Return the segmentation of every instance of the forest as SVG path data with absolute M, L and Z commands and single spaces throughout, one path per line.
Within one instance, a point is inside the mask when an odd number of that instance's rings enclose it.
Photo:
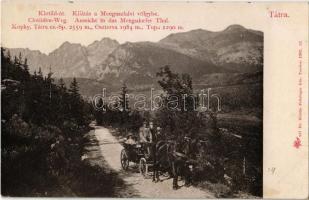
M 91 166 L 87 163 L 83 162 L 81 158 L 85 151 L 84 147 L 89 140 L 85 135 L 90 129 L 89 124 L 92 119 L 92 109 L 91 105 L 83 99 L 79 93 L 79 88 L 76 79 L 72 81 L 69 88 L 67 88 L 61 78 L 56 84 L 51 73 L 43 75 L 40 69 L 30 75 L 26 57 L 22 59 L 22 55 L 17 57 L 11 58 L 9 53 L 5 56 L 5 49 L 1 48 L 1 95 L 1 105 L 2 109 L 1 124 L 1 193 L 5 196 L 39 197 L 50 196 L 54 197 L 87 196 L 114 196 L 113 184 L 121 185 L 123 182 L 117 178 L 115 174 L 105 172 L 102 168 Z M 106 186 L 106 181 L 111 184 Z

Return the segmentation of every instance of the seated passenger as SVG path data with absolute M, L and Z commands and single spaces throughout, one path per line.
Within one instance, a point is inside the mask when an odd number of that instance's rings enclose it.
M 135 139 L 134 138 L 132 133 L 129 133 L 127 137 L 127 141 L 126 139 L 125 143 L 131 145 L 135 145 L 136 143 Z

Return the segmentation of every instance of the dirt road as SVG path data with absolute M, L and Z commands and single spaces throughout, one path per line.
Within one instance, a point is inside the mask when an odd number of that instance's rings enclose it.
M 130 191 L 122 191 L 121 187 L 118 192 L 122 193 L 122 197 L 128 196 L 132 196 L 150 198 L 214 198 L 214 195 L 210 192 L 203 191 L 197 188 L 191 186 L 189 187 L 182 187 L 176 191 L 172 189 L 172 179 L 168 179 L 158 183 L 153 183 L 151 179 L 146 179 L 138 173 L 137 166 L 131 165 L 132 166 L 129 171 L 122 170 L 120 160 L 120 153 L 123 148 L 118 142 L 116 138 L 112 135 L 109 129 L 102 127 L 94 126 L 96 130 L 92 131 L 93 136 L 97 139 L 98 143 L 98 148 L 101 155 L 110 168 L 112 170 L 118 173 L 120 177 L 124 180 L 126 184 L 130 186 Z

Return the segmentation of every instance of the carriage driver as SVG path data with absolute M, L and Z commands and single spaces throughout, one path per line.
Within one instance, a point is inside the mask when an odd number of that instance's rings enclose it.
M 144 121 L 143 126 L 140 128 L 139 133 L 140 142 L 143 146 L 147 148 L 148 157 L 149 155 L 150 157 L 151 153 L 150 145 L 152 142 L 152 135 L 149 128 L 148 129 L 146 121 Z

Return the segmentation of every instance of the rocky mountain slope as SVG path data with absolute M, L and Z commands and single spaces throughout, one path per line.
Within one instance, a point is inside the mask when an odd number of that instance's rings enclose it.
M 220 32 L 213 32 L 200 29 L 182 33 L 172 34 L 161 40 L 159 44 L 166 47 L 201 60 L 207 61 L 219 66 L 223 66 L 228 69 L 240 72 L 251 72 L 262 71 L 263 61 L 263 32 L 251 30 L 238 25 L 233 25 Z
M 16 56 L 18 57 L 20 52 L 23 58 L 27 57 L 28 61 L 30 70 L 32 72 L 39 69 L 39 66 L 45 75 L 47 74 L 51 68 L 53 72 L 55 77 L 70 77 L 91 78 L 91 79 L 95 78 L 97 69 L 98 67 L 106 58 L 119 44 L 117 41 L 108 38 L 104 38 L 100 41 L 95 41 L 91 44 L 87 46 L 83 46 L 80 44 L 65 42 L 58 48 L 53 51 L 47 55 L 38 51 L 34 51 L 27 48 L 25 49 L 19 48 L 9 49 L 10 53 L 12 57 Z
M 125 82 L 130 85 L 136 85 L 151 83 L 156 80 L 156 74 L 159 70 L 159 68 L 170 64 L 171 69 L 180 73 L 189 73 L 193 78 L 197 78 L 201 76 L 201 74 L 207 74 L 223 72 L 228 72 L 226 70 L 209 62 L 200 60 L 170 49 L 164 48 L 156 43 L 146 42 L 139 42 L 137 43 L 126 43 L 117 47 L 107 58 L 102 64 L 99 79 L 107 80 L 111 81 L 116 78 Z
M 131 88 L 138 89 L 142 89 L 156 84 L 156 73 L 161 66 L 170 65 L 173 70 L 179 73 L 188 73 L 192 76 L 194 81 L 200 83 L 205 83 L 205 78 L 216 81 L 216 77 L 229 77 L 229 74 L 257 73 L 263 71 L 263 32 L 247 29 L 239 25 L 233 25 L 228 27 L 224 31 L 215 32 L 199 29 L 187 32 L 171 34 L 156 43 L 152 42 L 140 42 L 119 44 L 117 41 L 107 38 L 94 42 L 87 46 L 66 42 L 54 51 L 47 55 L 40 52 L 27 49 L 9 49 L 12 57 L 17 56 L 21 52 L 22 56 L 28 58 L 29 67 L 32 72 L 41 67 L 44 74 L 48 73 L 50 67 L 51 67 L 55 77 L 75 77 L 107 82 L 113 85 L 118 85 L 125 81 Z M 208 80 L 207 85 L 213 85 Z

